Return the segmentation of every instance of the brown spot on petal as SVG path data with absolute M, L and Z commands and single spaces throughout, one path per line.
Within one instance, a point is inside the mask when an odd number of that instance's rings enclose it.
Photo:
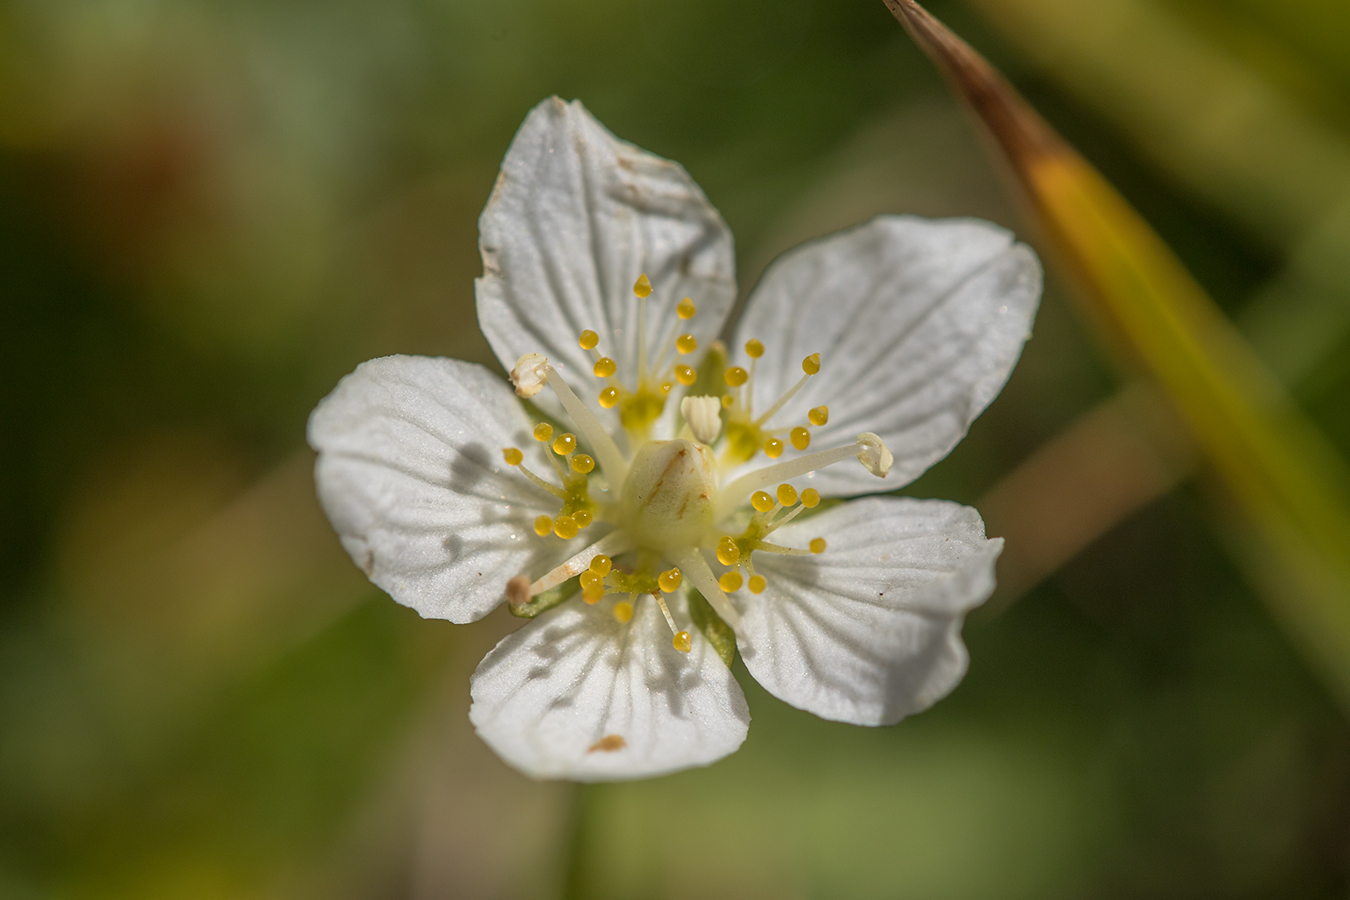
M 614 752 L 622 749 L 626 747 L 626 741 L 621 735 L 615 734 L 611 734 L 606 736 L 594 744 L 589 748 L 588 752 Z

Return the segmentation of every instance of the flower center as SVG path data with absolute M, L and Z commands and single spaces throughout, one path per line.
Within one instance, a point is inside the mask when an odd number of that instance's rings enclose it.
M 728 390 L 719 397 L 685 396 L 679 404 L 684 427 L 670 440 L 652 440 L 651 433 L 677 383 L 686 390 L 700 378 L 698 370 L 683 361 L 698 350 L 698 340 L 679 325 L 696 315 L 695 303 L 687 297 L 676 306 L 677 324 L 650 355 L 645 342 L 646 302 L 653 289 L 645 274 L 633 286 L 639 305 L 637 371 L 625 382 L 614 359 L 603 354 L 600 334 L 585 329 L 577 340 L 594 357 L 593 374 L 605 383 L 596 399 L 602 410 L 616 410 L 634 452 L 625 455 L 595 415 L 540 354 L 526 354 L 510 373 L 518 394 L 531 398 L 546 386 L 554 391 L 576 431 L 557 433 L 551 423 L 538 423 L 533 438 L 546 446 L 558 484 L 527 469 L 520 448 L 504 448 L 504 460 L 560 501 L 557 516 L 538 515 L 533 526 L 540 539 L 572 540 L 593 523 L 609 527 L 606 534 L 534 582 L 525 575 L 512 580 L 506 590 L 513 609 L 577 577 L 584 602 L 594 605 L 613 595 L 612 616 L 628 623 L 640 598 L 652 597 L 670 626 L 675 648 L 688 652 L 693 644 L 688 631 L 680 630 L 664 598 L 689 583 L 734 630 L 740 616 L 726 595 L 747 587 L 754 595 L 764 592 L 768 581 L 754 570 L 753 552 L 805 555 L 825 552 L 825 539 L 817 537 L 805 548 L 786 547 L 767 540 L 774 531 L 821 503 L 819 492 L 809 488 L 799 493 L 789 480 L 855 456 L 872 473 L 884 478 L 891 456 L 877 436 L 865 433 L 850 444 L 774 462 L 722 485 L 720 476 L 762 452 L 771 460 L 779 460 L 789 443 L 799 453 L 812 443 L 809 429 L 828 422 L 828 407 L 812 408 L 805 423 L 775 428 L 768 423 L 822 367 L 818 352 L 803 360 L 803 377 L 757 418 L 751 409 L 755 363 L 766 351 L 757 339 L 745 344 L 751 368 L 728 367 L 720 375 Z M 715 574 L 710 559 L 726 570 Z

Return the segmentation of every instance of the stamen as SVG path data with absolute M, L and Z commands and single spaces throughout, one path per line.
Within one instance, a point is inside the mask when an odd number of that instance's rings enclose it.
M 718 584 L 721 589 L 727 593 L 731 593 L 740 589 L 743 583 L 743 577 L 739 572 L 731 571 L 723 574 L 718 580 Z
M 857 457 L 868 471 L 880 478 L 884 478 L 888 473 L 894 461 L 893 456 L 879 436 L 873 433 L 864 433 L 858 436 L 858 448 Z
M 538 394 L 548 380 L 548 360 L 540 354 L 530 352 L 520 358 L 510 374 L 510 379 L 518 395 L 528 399 Z
M 872 433 L 864 433 L 852 444 L 813 453 L 765 467 L 742 476 L 726 486 L 719 492 L 715 516 L 716 521 L 724 520 L 747 495 L 779 482 L 790 480 L 852 457 L 857 457 L 874 475 L 873 463 L 879 467 L 882 462 L 887 462 L 876 448 L 885 449 L 879 438 Z
M 701 396 L 697 397 L 687 396 L 681 400 L 680 411 L 696 440 L 706 445 L 711 445 L 716 439 L 721 430 L 720 401 L 715 397 Z
M 611 486 L 621 485 L 627 473 L 627 462 L 610 436 L 597 419 L 575 394 L 562 377 L 544 360 L 546 382 L 553 390 L 574 424 L 587 440 Z
M 603 572 L 595 568 L 595 561 L 602 557 L 609 561 L 613 556 L 632 549 L 631 540 L 622 532 L 616 530 L 582 550 L 562 564 L 550 571 L 530 585 L 530 595 L 534 596 L 556 586 L 588 569 L 602 576 L 607 575 L 610 569 L 606 565 Z M 546 515 L 539 519 L 548 519 Z
M 738 632 L 742 618 L 720 588 L 717 580 L 703 555 L 697 548 L 688 547 L 670 555 L 672 560 L 689 580 L 693 587 L 701 593 L 727 625 Z

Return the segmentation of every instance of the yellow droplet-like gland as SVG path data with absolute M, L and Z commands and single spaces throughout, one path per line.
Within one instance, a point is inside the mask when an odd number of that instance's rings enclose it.
M 589 474 L 595 467 L 595 461 L 590 455 L 580 453 L 573 456 L 570 461 L 570 467 L 576 472 L 580 474 Z
M 543 537 L 551 533 L 553 526 L 552 519 L 546 515 L 539 515 L 534 521 L 534 531 L 538 536 Z
M 729 536 L 723 536 L 719 541 L 716 548 L 716 555 L 718 562 L 725 566 L 730 566 L 735 564 L 739 560 L 740 554 L 740 550 L 734 539 Z
M 593 374 L 599 378 L 608 378 L 614 376 L 617 371 L 617 363 L 611 358 L 607 357 L 603 357 L 594 363 L 593 368 Z
M 577 509 L 572 515 L 578 526 L 583 529 L 592 524 L 593 518 L 593 514 L 588 509 Z
M 553 441 L 552 448 L 555 454 L 563 456 L 573 453 L 576 449 L 577 443 L 575 435 L 570 433 L 564 433 L 557 436 Z
M 767 580 L 762 575 L 753 575 L 749 580 L 748 588 L 754 594 L 761 594 L 767 588 Z
M 816 537 L 809 542 L 809 549 L 814 554 L 820 554 L 824 552 L 827 546 L 826 541 L 823 537 Z
M 682 576 L 678 568 L 673 568 L 659 574 L 658 579 L 658 584 L 663 593 L 671 593 L 678 589 L 682 581 Z
M 537 442 L 546 442 L 553 436 L 553 429 L 551 425 L 547 423 L 540 423 L 533 429 L 533 436 Z
M 565 540 L 569 540 L 576 537 L 579 531 L 579 527 L 575 519 L 569 515 L 560 515 L 553 521 L 553 533 L 558 537 Z
M 633 604 L 624 600 L 615 604 L 613 611 L 613 615 L 616 620 L 621 623 L 627 623 L 632 619 L 633 613 Z
M 785 483 L 779 485 L 776 491 L 777 500 L 785 507 L 790 507 L 797 503 L 798 498 L 798 494 L 795 488 L 789 484 Z
M 617 405 L 620 399 L 620 392 L 618 388 L 612 386 L 604 388 L 600 392 L 598 398 L 599 405 L 605 409 L 610 409 Z
M 683 385 L 688 386 L 693 385 L 696 379 L 696 372 L 692 367 L 685 365 L 677 365 L 675 368 L 676 379 Z
M 518 449 L 513 447 L 503 449 L 503 457 L 505 462 L 511 466 L 519 466 L 523 461 L 523 453 Z
M 730 593 L 739 590 L 743 583 L 743 577 L 739 572 L 731 571 L 723 574 L 718 581 L 719 587 L 725 592 Z
M 692 353 L 697 349 L 698 343 L 696 337 L 692 334 L 684 334 L 677 338 L 676 343 L 676 351 L 682 355 L 686 355 Z
M 693 318 L 697 311 L 697 308 L 690 298 L 686 297 L 677 305 L 676 310 L 677 316 L 683 320 L 688 320 Z
M 752 358 L 757 359 L 763 356 L 765 349 L 763 344 L 759 340 L 751 339 L 744 346 L 745 352 Z
M 598 346 L 599 340 L 599 336 L 595 331 L 587 329 L 581 332 L 578 342 L 581 348 L 587 350 L 591 350 Z
M 633 291 L 636 296 L 640 298 L 647 298 L 653 291 L 652 285 L 647 275 L 644 273 L 639 276 L 634 285 Z
M 784 448 L 784 444 L 780 439 L 771 437 L 765 441 L 762 448 L 766 456 L 771 459 L 775 459 L 782 455 Z
M 813 488 L 809 488 L 801 492 L 800 498 L 802 505 L 808 509 L 814 508 L 821 502 L 821 497 L 818 491 Z
M 815 353 L 808 356 L 803 360 L 802 367 L 805 374 L 812 376 L 819 373 L 821 365 L 821 357 L 819 353 Z
M 608 575 L 612 568 L 612 562 L 611 558 L 603 554 L 599 554 L 592 559 L 588 570 L 602 577 Z
M 792 429 L 790 435 L 790 440 L 794 448 L 800 451 L 804 451 L 810 446 L 811 436 L 806 428 L 798 426 Z
M 725 383 L 731 387 L 739 387 L 745 384 L 749 377 L 748 373 L 744 368 L 737 366 L 727 368 L 724 374 Z
M 811 409 L 808 414 L 808 419 L 811 425 L 819 427 L 827 424 L 829 417 L 829 411 L 828 406 L 824 405 Z
M 766 492 L 762 491 L 755 491 L 751 497 L 751 504 L 753 508 L 760 512 L 767 512 L 773 508 L 775 504 L 774 498 Z
M 680 631 L 673 636 L 672 642 L 675 649 L 684 653 L 689 653 L 692 648 L 692 637 L 688 631 Z

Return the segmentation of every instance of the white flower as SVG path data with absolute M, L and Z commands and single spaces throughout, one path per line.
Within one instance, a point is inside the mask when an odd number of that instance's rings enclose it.
M 733 332 L 731 358 L 716 342 L 735 297 L 731 234 L 683 168 L 614 138 L 579 105 L 553 98 L 533 109 L 512 143 L 480 224 L 485 275 L 476 283 L 480 325 L 518 392 L 544 413 L 528 411 L 505 383 L 480 366 L 447 359 L 392 356 L 358 366 L 314 412 L 309 428 L 321 501 L 348 552 L 378 586 L 425 616 L 472 622 L 506 599 L 517 614 L 543 614 L 498 644 L 473 675 L 471 719 L 484 739 L 508 762 L 533 776 L 601 780 L 645 777 L 712 762 L 741 745 L 750 720 L 744 697 L 729 668 L 732 636 L 751 674 L 774 695 L 826 718 L 868 725 L 890 724 L 935 702 L 957 685 L 968 663 L 959 631 L 966 612 L 989 596 L 1001 540 L 988 540 L 974 510 L 941 501 L 872 497 L 814 510 L 824 498 L 900 488 L 948 453 L 1002 387 L 1028 334 L 1041 287 L 1035 255 L 1000 228 L 978 221 L 885 217 L 802 247 L 770 266 Z

